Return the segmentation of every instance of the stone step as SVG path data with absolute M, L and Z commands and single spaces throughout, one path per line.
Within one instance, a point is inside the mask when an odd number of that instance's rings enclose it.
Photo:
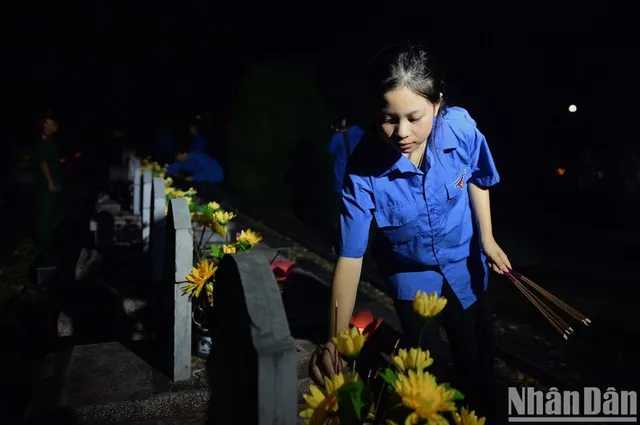
M 77 424 L 104 424 L 133 423 L 146 420 L 204 413 L 208 405 L 209 392 L 198 380 L 181 386 L 179 390 L 173 387 L 166 377 L 159 372 L 146 361 L 118 342 L 110 342 L 75 347 L 68 366 L 68 370 L 61 395 L 69 410 L 73 412 Z
M 89 405 L 78 409 L 74 409 L 75 420 L 77 425 L 126 424 L 174 424 L 203 423 L 201 419 L 205 418 L 209 400 L 209 389 L 194 389 L 154 394 L 144 399 L 126 400 L 102 404 Z
M 124 424 L 141 425 L 204 424 L 209 401 L 209 391 L 198 378 L 178 386 L 172 384 L 144 360 L 118 342 L 79 346 L 47 355 L 41 373 L 41 378 L 25 414 L 25 419 L 33 422 L 55 416 L 73 418 L 73 424 Z M 308 363 L 316 345 L 308 341 L 297 340 L 298 398 L 300 403 L 304 403 L 303 394 L 309 392 Z

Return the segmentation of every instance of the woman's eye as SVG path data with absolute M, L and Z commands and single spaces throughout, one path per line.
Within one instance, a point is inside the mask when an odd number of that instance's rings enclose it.
M 423 117 L 420 117 L 416 118 L 412 118 L 411 117 L 410 122 L 416 122 L 421 120 L 422 118 Z

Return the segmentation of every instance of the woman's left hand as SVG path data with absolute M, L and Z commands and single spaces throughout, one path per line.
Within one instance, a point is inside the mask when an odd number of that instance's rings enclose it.
M 512 267 L 507 256 L 497 243 L 493 238 L 487 240 L 483 240 L 482 244 L 484 253 L 488 258 L 488 263 L 492 270 L 499 274 L 509 273 Z

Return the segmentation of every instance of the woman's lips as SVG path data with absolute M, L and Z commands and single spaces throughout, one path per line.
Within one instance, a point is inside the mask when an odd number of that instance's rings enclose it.
M 401 150 L 405 150 L 410 149 L 413 145 L 415 143 L 411 142 L 400 142 L 399 141 L 398 146 Z

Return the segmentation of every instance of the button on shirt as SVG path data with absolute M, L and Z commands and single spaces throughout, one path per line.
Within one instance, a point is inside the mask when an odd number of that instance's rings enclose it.
M 449 283 L 465 309 L 475 302 L 477 292 L 485 290 L 488 279 L 488 271 L 475 229 L 467 186 L 471 183 L 483 187 L 490 187 L 499 182 L 499 176 L 485 138 L 477 128 L 475 122 L 463 108 L 452 107 L 436 119 L 425 154 L 424 169 L 419 169 L 396 149 L 379 140 L 363 140 L 354 154 L 343 186 L 342 197 L 340 256 L 361 259 L 367 249 L 370 225 L 374 217 L 379 230 L 373 245 L 376 261 L 390 291 L 400 300 L 412 300 L 418 290 L 440 293 L 444 278 Z

